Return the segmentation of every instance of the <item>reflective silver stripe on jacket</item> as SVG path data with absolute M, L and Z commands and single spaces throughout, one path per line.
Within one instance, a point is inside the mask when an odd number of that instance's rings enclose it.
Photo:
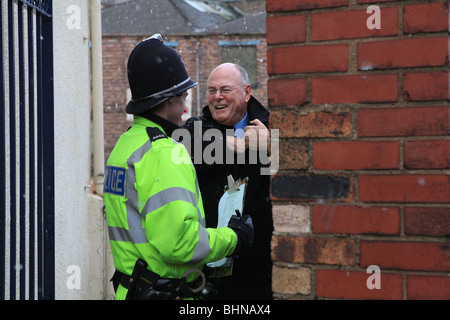
M 119 227 L 108 227 L 110 240 L 115 241 L 131 242 L 134 244 L 148 243 L 142 223 L 142 220 L 146 218 L 146 215 L 156 210 L 173 201 L 184 201 L 192 204 L 197 210 L 199 226 L 199 236 L 197 245 L 190 262 L 194 264 L 200 262 L 205 259 L 211 249 L 209 245 L 209 235 L 205 228 L 205 221 L 201 214 L 200 208 L 197 205 L 197 199 L 199 196 L 199 188 L 197 178 L 195 182 L 197 195 L 186 189 L 177 187 L 165 189 L 149 198 L 145 204 L 142 211 L 142 219 L 138 207 L 137 191 L 134 186 L 136 182 L 135 164 L 142 160 L 145 154 L 150 151 L 153 142 L 149 141 L 133 153 L 127 161 L 128 168 L 126 174 L 126 194 L 127 200 L 126 205 L 128 229 Z

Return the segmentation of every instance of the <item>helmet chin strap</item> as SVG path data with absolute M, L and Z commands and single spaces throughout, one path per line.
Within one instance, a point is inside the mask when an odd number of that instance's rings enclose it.
M 173 92 L 178 88 L 185 84 L 191 80 L 190 77 L 184 81 L 180 83 L 162 91 L 155 93 L 149 96 L 138 99 L 132 99 L 133 102 L 136 102 L 152 98 L 156 99 L 163 98 L 172 97 L 176 95 Z

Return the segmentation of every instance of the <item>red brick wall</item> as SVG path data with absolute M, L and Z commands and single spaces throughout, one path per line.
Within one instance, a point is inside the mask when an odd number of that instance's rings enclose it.
M 207 80 L 210 72 L 218 65 L 222 63 L 219 41 L 240 41 L 255 40 L 259 41 L 257 48 L 258 74 L 258 88 L 253 88 L 253 95 L 265 105 L 267 105 L 267 81 L 268 77 L 266 69 L 267 59 L 267 48 L 265 35 L 233 36 L 213 36 L 191 37 L 190 36 L 164 37 L 165 42 L 178 42 L 177 49 L 186 65 L 187 70 L 191 78 L 197 81 L 200 85 L 189 93 L 192 95 L 192 115 L 198 115 L 202 107 L 207 104 L 205 92 Z M 132 123 L 127 121 L 125 109 L 127 102 L 126 92 L 128 88 L 127 69 L 128 57 L 138 42 L 144 39 L 144 37 L 134 36 L 103 36 L 103 43 L 104 111 L 105 157 L 107 159 L 119 137 Z
M 267 0 L 268 96 L 271 113 L 271 129 L 280 129 L 280 172 L 272 178 L 271 191 L 275 229 L 272 243 L 273 269 L 273 289 L 277 299 L 313 299 L 332 298 L 355 299 L 450 299 L 450 169 L 450 150 L 448 5 L 445 1 L 439 1 L 345 0 Z M 381 8 L 381 29 L 369 29 L 365 23 L 372 14 L 365 11 L 373 3 Z M 367 280 L 373 274 L 366 269 L 372 265 L 379 266 L 381 289 L 368 289 Z

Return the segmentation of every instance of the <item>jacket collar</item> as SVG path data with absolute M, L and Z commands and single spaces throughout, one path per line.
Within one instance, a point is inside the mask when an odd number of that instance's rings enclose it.
M 150 126 L 152 121 L 154 123 L 159 127 L 160 127 L 167 136 L 171 138 L 173 131 L 180 128 L 179 126 L 155 114 L 151 112 L 148 112 L 135 117 L 135 123 L 141 124 L 146 126 Z

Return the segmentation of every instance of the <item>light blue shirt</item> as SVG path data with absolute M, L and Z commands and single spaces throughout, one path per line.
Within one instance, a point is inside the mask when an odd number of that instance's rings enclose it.
M 249 125 L 248 116 L 248 111 L 245 116 L 241 121 L 234 125 L 235 131 L 235 137 L 240 138 L 242 138 L 244 134 L 244 128 Z

